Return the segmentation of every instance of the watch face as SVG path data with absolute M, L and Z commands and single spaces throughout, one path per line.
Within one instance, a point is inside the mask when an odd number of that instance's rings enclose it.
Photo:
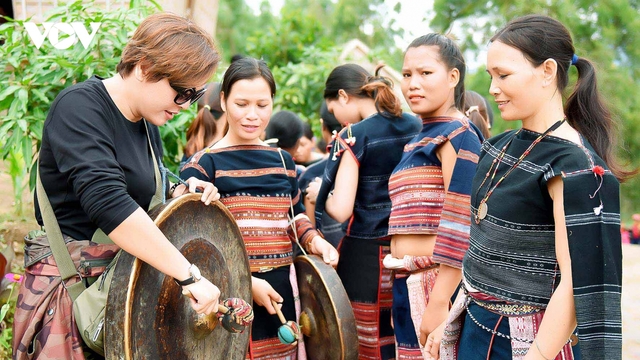
M 194 279 L 194 280 L 199 281 L 201 278 L 201 273 L 199 269 L 196 265 L 192 265 L 190 268 L 190 272 Z

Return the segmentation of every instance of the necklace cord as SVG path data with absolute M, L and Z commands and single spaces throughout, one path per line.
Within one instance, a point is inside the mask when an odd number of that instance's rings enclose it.
M 494 170 L 488 185 L 484 196 L 480 201 L 474 217 L 477 224 L 486 217 L 487 206 L 486 204 L 489 198 L 497 187 L 510 175 L 512 171 L 516 169 L 529 154 L 536 145 L 551 132 L 559 128 L 566 120 L 564 117 L 563 119 L 556 122 L 543 133 L 538 136 L 531 144 L 520 156 L 514 165 L 511 166 L 507 171 L 492 187 L 491 185 L 497 173 L 498 168 L 504 157 L 508 148 L 512 142 L 518 135 L 521 132 L 522 128 L 517 131 L 502 148 L 499 154 L 493 161 L 482 182 L 476 191 L 476 199 L 478 193 L 489 177 L 492 169 Z

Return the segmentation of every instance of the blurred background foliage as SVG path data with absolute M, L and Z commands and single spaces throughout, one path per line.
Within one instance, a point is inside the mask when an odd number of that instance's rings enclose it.
M 294 111 L 311 124 L 319 136 L 318 114 L 326 76 L 340 61 L 340 54 L 346 41 L 357 38 L 371 48 L 371 62 L 382 61 L 398 71 L 401 67 L 403 49 L 397 45 L 399 39 L 410 42 L 395 16 L 401 9 L 399 2 L 379 0 L 285 0 L 276 14 L 266 0 L 255 10 L 243 0 L 219 0 L 216 40 L 224 59 L 216 76 L 219 81 L 232 55 L 241 54 L 264 59 L 272 69 L 277 82 L 276 110 L 283 109 Z M 474 2 L 458 0 L 435 0 L 432 9 L 424 15 L 424 33 L 434 31 L 453 34 L 464 51 L 469 67 L 466 87 L 480 93 L 493 103 L 488 91 L 490 80 L 484 69 L 484 51 L 491 35 L 513 17 L 530 13 L 547 14 L 563 22 L 571 31 L 578 55 L 594 61 L 598 65 L 600 89 L 620 123 L 620 156 L 634 166 L 640 165 L 640 99 L 637 95 L 640 58 L 640 37 L 634 36 L 640 29 L 639 3 L 634 0 L 560 0 L 552 2 L 537 0 Z M 110 76 L 114 72 L 122 47 L 140 19 L 150 12 L 158 11 L 159 5 L 149 1 L 131 1 L 131 8 L 103 13 L 92 7 L 92 2 L 87 0 L 68 3 L 56 9 L 50 19 L 57 21 L 69 21 L 82 18 L 82 22 L 99 21 L 103 23 L 100 36 L 96 38 L 100 45 L 85 50 L 80 44 L 64 51 L 53 49 L 47 42 L 38 50 L 31 44 L 20 21 L 0 25 L 0 37 L 6 41 L 0 48 L 0 136 L 0 155 L 14 180 L 17 201 L 33 166 L 48 106 L 58 92 L 67 86 L 95 74 Z M 176 170 L 185 138 L 185 130 L 194 116 L 194 109 L 189 109 L 161 128 L 165 146 L 165 161 L 170 169 Z M 623 218 L 628 219 L 631 213 L 640 211 L 640 179 L 636 178 L 622 186 Z M 497 110 L 495 116 L 493 134 L 521 125 L 502 121 Z M 577 77 L 573 68 L 572 81 Z
M 278 12 L 274 12 L 269 1 L 264 0 L 256 10 L 242 0 L 214 0 L 219 4 L 216 40 L 224 58 L 214 79 L 219 82 L 233 54 L 242 54 L 264 59 L 272 69 L 278 88 L 274 110 L 291 110 L 313 126 L 316 136 L 320 135 L 319 112 L 325 80 L 331 70 L 340 63 L 345 43 L 358 38 L 371 49 L 368 61 L 375 64 L 381 61 L 398 71 L 402 68 L 403 50 L 397 43 L 409 43 L 413 36 L 404 32 L 398 22 L 401 6 L 399 0 L 285 0 Z M 434 0 L 433 8 L 424 14 L 423 33 L 434 31 L 453 35 L 463 50 L 468 64 L 466 87 L 485 96 L 494 109 L 493 135 L 521 124 L 503 122 L 488 92 L 490 81 L 484 67 L 486 47 L 492 34 L 514 17 L 531 13 L 547 14 L 563 22 L 571 31 L 578 56 L 588 58 L 597 64 L 600 90 L 619 122 L 619 155 L 633 167 L 640 167 L 640 85 L 640 27 L 640 3 L 636 0 L 495 0 L 488 2 L 471 2 L 460 0 Z M 61 90 L 94 74 L 106 77 L 113 75 L 122 50 L 140 21 L 149 14 L 160 10 L 160 6 L 152 0 L 132 0 L 129 8 L 120 8 L 106 12 L 88 0 L 67 2 L 50 12 L 47 21 L 60 22 L 82 21 L 87 28 L 91 22 L 102 22 L 95 44 L 87 49 L 79 43 L 66 50 L 54 49 L 47 40 L 38 50 L 26 35 L 23 21 L 10 21 L 0 26 L 0 170 L 8 173 L 12 181 L 14 209 L 10 217 L 22 222 L 28 216 L 22 202 L 26 188 L 35 184 L 35 168 L 43 124 L 52 101 Z M 195 107 L 191 107 L 160 128 L 164 144 L 164 163 L 176 173 L 186 139 L 185 132 L 195 114 Z M 632 214 L 640 211 L 640 176 L 622 185 L 622 218 L 628 225 Z M 10 355 L 12 312 L 0 324 L 0 359 Z M 0 228 L 0 243 L 18 243 L 23 233 L 9 240 L 2 237 L 9 234 Z M 576 82 L 576 71 L 572 68 L 571 81 Z
M 509 20 L 515 17 L 532 13 L 545 14 L 562 22 L 570 30 L 578 56 L 587 58 L 596 64 L 599 90 L 618 121 L 619 156 L 633 168 L 640 167 L 640 99 L 638 92 L 640 81 L 640 37 L 636 36 L 640 30 L 640 2 L 633 0 L 557 0 L 552 2 L 536 0 L 494 0 L 490 2 L 470 2 L 459 0 L 434 0 L 434 15 L 431 26 L 434 31 L 445 32 L 452 30 L 459 34 L 460 44 L 466 51 L 467 58 L 477 56 L 486 46 L 491 36 Z M 621 193 L 622 219 L 628 223 L 632 214 L 640 211 L 640 175 L 622 184 Z M 488 95 L 490 80 L 483 66 L 470 72 L 466 86 L 484 95 L 491 101 L 492 97 Z M 516 128 L 521 125 L 501 121 L 498 111 L 494 111 L 496 118 L 492 131 L 494 135 L 509 128 Z M 571 67 L 571 84 L 567 89 L 566 98 L 570 93 L 577 78 L 577 71 Z M 477 58 L 481 65 L 485 62 L 485 58 Z

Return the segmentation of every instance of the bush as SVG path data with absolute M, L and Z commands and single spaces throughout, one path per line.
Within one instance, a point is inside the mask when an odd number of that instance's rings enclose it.
M 131 8 L 121 8 L 106 12 L 91 2 L 78 0 L 53 9 L 45 22 L 81 22 L 91 34 L 90 23 L 101 23 L 93 40 L 86 49 L 80 41 L 67 49 L 57 49 L 46 39 L 38 50 L 27 33 L 25 25 L 30 19 L 24 21 L 9 19 L 7 23 L 0 25 L 0 55 L 0 83 L 4 85 L 0 92 L 0 115 L 3 119 L 0 128 L 0 137 L 3 141 L 0 151 L 0 158 L 9 161 L 8 170 L 13 180 L 16 211 L 19 215 L 22 211 L 21 196 L 26 176 L 30 173 L 30 189 L 34 189 L 36 154 L 40 146 L 43 125 L 51 103 L 60 91 L 69 86 L 86 80 L 95 74 L 104 77 L 112 76 L 119 61 L 122 50 L 140 22 L 148 15 L 161 9 L 157 3 L 150 1 L 148 5 L 140 5 L 138 1 L 131 1 Z M 161 127 L 161 131 L 165 145 L 165 161 L 171 169 L 176 169 L 184 138 L 184 126 L 195 114 L 192 109 L 176 116 L 170 125 Z M 61 33 L 60 41 L 67 38 Z M 39 31 L 44 32 L 43 28 L 39 25 Z
M 319 117 L 320 104 L 324 101 L 323 95 L 326 79 L 331 71 L 338 63 L 338 54 L 336 50 L 330 50 L 322 51 L 312 46 L 304 50 L 301 56 L 301 63 L 289 63 L 284 66 L 273 66 L 273 73 L 278 85 L 278 89 L 274 104 L 277 109 L 291 111 L 295 113 L 311 125 L 316 136 L 320 136 L 321 132 Z

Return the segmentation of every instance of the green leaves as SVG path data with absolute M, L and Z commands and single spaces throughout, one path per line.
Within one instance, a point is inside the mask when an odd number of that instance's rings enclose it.
M 11 305 L 7 302 L 8 303 L 3 304 L 1 308 L 0 309 L 0 322 L 3 321 L 6 316 L 6 315 L 9 310 Z
M 560 0 L 551 2 L 540 0 L 498 0 L 490 2 L 469 2 L 461 0 L 435 0 L 434 7 L 437 14 L 431 25 L 440 31 L 452 29 L 455 34 L 473 34 L 473 37 L 466 37 L 458 43 L 466 50 L 467 64 L 478 52 L 478 44 L 486 44 L 492 35 L 510 19 L 532 13 L 546 14 L 562 22 L 571 32 L 577 55 L 588 59 L 596 65 L 599 89 L 611 110 L 619 120 L 620 128 L 619 136 L 620 148 L 619 155 L 633 167 L 640 167 L 640 159 L 637 155 L 640 151 L 640 99 L 637 95 L 637 90 L 640 86 L 640 37 L 633 35 L 640 32 L 640 9 L 637 1 L 614 0 Z M 622 186 L 621 205 L 624 219 L 637 210 L 637 205 L 640 201 L 640 177 L 636 177 Z M 488 91 L 490 81 L 483 68 L 470 72 L 466 84 L 468 89 L 474 90 L 490 98 Z M 502 122 L 499 112 L 495 111 L 496 119 L 494 123 L 493 134 L 497 134 L 507 128 L 513 128 L 520 125 Z M 570 83 L 574 84 L 577 78 L 576 70 L 571 68 Z M 479 59 L 483 67 L 485 59 Z M 567 90 L 573 89 L 571 84 Z
M 321 132 L 319 120 L 319 111 L 321 104 L 324 100 L 323 93 L 326 79 L 333 68 L 339 63 L 337 50 L 322 50 L 311 46 L 303 50 L 300 63 L 289 63 L 284 66 L 274 66 L 272 70 L 276 81 L 279 85 L 275 100 L 275 108 L 292 111 L 311 124 L 315 134 L 319 136 Z
M 148 7 L 133 7 L 129 9 L 119 9 L 106 12 L 102 9 L 94 6 L 93 1 L 78 0 L 54 9 L 48 15 L 46 22 L 82 22 L 88 30 L 91 22 L 101 23 L 93 40 L 85 50 L 80 41 L 67 49 L 61 50 L 52 46 L 47 38 L 38 50 L 28 35 L 24 23 L 32 20 L 12 20 L 0 26 L 0 36 L 5 42 L 0 48 L 0 93 L 0 137 L 4 142 L 0 148 L 0 159 L 10 161 L 9 172 L 13 180 L 16 208 L 21 211 L 21 195 L 24 185 L 23 179 L 35 162 L 33 156 L 39 148 L 42 132 L 42 128 L 51 103 L 61 90 L 71 85 L 85 80 L 95 74 L 105 77 L 113 75 L 121 53 L 129 37 L 142 19 L 150 13 L 152 9 Z M 31 181 L 31 189 L 35 184 Z M 38 25 L 41 32 L 43 27 Z
M 159 128 L 163 144 L 163 163 L 169 170 L 177 174 L 180 171 L 178 167 L 183 153 L 183 149 L 186 144 L 186 131 L 197 114 L 195 105 L 191 105 L 188 109 L 183 110 L 167 123 Z
M 6 99 L 7 97 L 11 95 L 19 89 L 20 89 L 20 86 L 15 85 L 11 85 L 13 86 L 10 86 L 1 92 L 0 93 L 0 102 Z

